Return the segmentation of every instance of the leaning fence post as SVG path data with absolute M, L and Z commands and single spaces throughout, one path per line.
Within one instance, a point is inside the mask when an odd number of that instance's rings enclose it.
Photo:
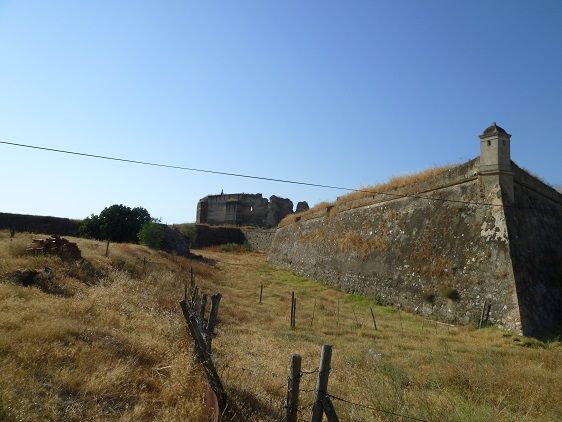
M 301 356 L 298 354 L 292 354 L 290 361 L 290 371 L 288 379 L 287 401 L 286 416 L 287 422 L 297 422 L 299 393 L 301 365 Z
M 194 287 L 194 280 L 193 267 L 190 267 L 190 286 L 192 290 Z
M 199 320 L 200 326 L 202 329 L 205 325 L 205 315 L 206 307 L 208 296 L 207 294 L 203 294 L 201 300 L 200 307 Z
M 328 383 L 331 363 L 332 347 L 331 345 L 323 345 L 321 354 L 319 370 L 315 391 L 311 422 L 322 422 L 323 410 L 324 409 L 323 402 L 324 399 L 327 395 Z
M 211 354 L 211 346 L 214 329 L 218 315 L 219 304 L 222 297 L 221 293 L 218 293 L 211 296 L 211 307 L 208 322 L 205 331 L 205 337 L 207 349 L 207 353 Z
M 372 306 L 370 309 L 371 313 L 374 326 L 375 330 L 378 330 L 377 327 L 375 318 L 374 313 L 372 309 Z
M 326 414 L 328 421 L 329 422 L 339 422 L 339 419 L 336 412 L 332 402 L 329 396 L 325 396 L 322 402 L 325 414 Z
M 105 257 L 107 257 L 108 256 L 109 248 L 110 239 L 108 237 L 106 244 Z

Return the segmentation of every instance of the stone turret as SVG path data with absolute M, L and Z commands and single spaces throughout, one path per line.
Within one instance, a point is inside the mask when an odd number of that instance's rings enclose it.
M 501 188 L 502 197 L 503 201 L 509 204 L 513 203 L 514 196 L 513 187 L 513 177 L 510 154 L 510 143 L 511 135 L 506 131 L 495 123 L 485 129 L 483 133 L 479 136 L 480 140 L 480 164 L 479 173 L 483 184 L 487 192 L 496 187 Z
M 495 122 L 490 126 L 479 136 L 480 140 L 480 173 L 486 173 L 511 172 L 510 145 L 510 141 L 511 135 L 507 133 L 504 129 L 497 126 Z

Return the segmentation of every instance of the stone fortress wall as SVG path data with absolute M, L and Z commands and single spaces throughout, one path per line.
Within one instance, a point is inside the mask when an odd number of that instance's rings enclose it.
M 321 280 L 347 291 L 367 295 L 382 303 L 404 308 L 445 321 L 464 324 L 478 320 L 485 301 L 491 304 L 490 321 L 499 326 L 530 335 L 538 335 L 556 330 L 562 323 L 562 195 L 510 161 L 510 135 L 494 123 L 480 136 L 481 156 L 430 178 L 385 192 L 395 195 L 375 194 L 357 200 L 329 206 L 311 218 L 294 218 L 295 222 L 281 227 L 276 231 L 269 253 L 270 262 L 303 275 Z

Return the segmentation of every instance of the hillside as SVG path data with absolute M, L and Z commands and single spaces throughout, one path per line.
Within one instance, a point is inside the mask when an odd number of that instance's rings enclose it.
M 205 420 L 204 398 L 205 388 L 203 374 L 192 362 L 189 339 L 177 304 L 183 293 L 183 281 L 191 264 L 198 283 L 206 293 L 223 293 L 217 336 L 212 345 L 219 374 L 243 421 L 281 420 L 286 392 L 287 363 L 291 354 L 297 352 L 303 356 L 300 420 L 308 419 L 321 344 L 334 344 L 330 393 L 370 407 L 433 421 L 560 420 L 559 392 L 562 387 L 562 345 L 558 342 L 545 343 L 488 328 L 480 330 L 437 324 L 422 317 L 375 304 L 363 297 L 346 294 L 268 265 L 263 254 L 243 252 L 236 247 L 197 251 L 208 259 L 204 263 L 155 252 L 136 245 L 110 245 L 109 258 L 104 257 L 105 244 L 76 238 L 85 260 L 81 265 L 66 263 L 55 257 L 30 257 L 23 253 L 32 235 L 21 234 L 11 243 L 6 232 L 0 232 L 0 276 L 20 268 L 52 268 L 56 276 L 41 288 L 19 286 L 5 280 L 0 283 L 0 358 L 4 376 L 0 380 L 0 420 Z M 341 420 L 369 421 L 398 420 L 393 415 L 340 402 L 334 402 Z M 293 331 L 288 327 L 291 290 L 297 294 L 297 326 Z M 378 329 L 374 329 L 369 307 L 373 307 Z M 263 285 L 263 303 L 259 304 L 259 285 Z
M 69 238 L 77 242 L 85 259 L 82 263 L 66 262 L 55 256 L 28 256 L 25 251 L 33 236 L 23 233 L 10 242 L 8 231 L 0 232 L 0 363 L 2 370 L 0 381 L 0 420 L 179 420 L 205 420 L 203 402 L 205 390 L 204 380 L 192 363 L 183 324 L 177 311 L 177 301 L 182 291 L 182 278 L 190 264 L 184 258 L 172 260 L 169 256 L 136 245 L 110 245 L 109 258 L 104 257 L 105 245 L 100 242 Z M 55 278 L 41 282 L 41 287 L 23 287 L 7 281 L 6 274 L 22 268 L 41 269 L 45 267 L 52 269 Z M 211 277 L 206 266 L 194 264 L 198 277 Z M 144 257 L 147 261 L 144 275 L 142 270 Z

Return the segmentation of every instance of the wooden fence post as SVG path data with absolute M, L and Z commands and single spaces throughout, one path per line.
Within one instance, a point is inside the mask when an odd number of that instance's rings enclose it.
M 340 302 L 338 298 L 337 303 L 337 325 L 339 328 L 340 306 Z
M 329 422 L 339 422 L 339 420 L 332 402 L 329 396 L 325 396 L 322 402 L 325 414 L 326 414 L 328 421 Z
M 262 303 L 263 288 L 263 284 L 261 284 L 260 287 L 260 292 L 259 303 Z
M 291 295 L 291 306 L 290 323 L 290 327 L 293 328 L 294 309 L 294 301 L 295 299 L 294 290 Z
M 298 411 L 299 391 L 301 373 L 301 356 L 298 354 L 292 354 L 290 361 L 290 371 L 288 381 L 287 399 L 286 418 L 287 422 L 297 422 Z
M 207 294 L 203 294 L 201 300 L 199 312 L 199 320 L 200 326 L 202 329 L 205 325 L 205 315 L 206 307 L 208 296 Z
M 211 307 L 208 322 L 205 331 L 205 337 L 207 348 L 208 353 L 211 354 L 211 346 L 214 329 L 216 323 L 220 301 L 223 296 L 219 293 L 218 293 L 211 296 Z
M 327 398 L 328 383 L 331 366 L 332 345 L 323 345 L 321 354 L 319 370 L 316 387 L 315 388 L 314 401 L 313 405 L 311 422 L 322 422 L 322 418 L 324 410 L 323 402 L 324 398 Z
M 486 302 L 488 301 L 484 301 L 482 308 L 479 324 L 478 328 L 482 328 L 482 327 L 484 321 L 484 317 L 486 308 Z
M 378 330 L 377 327 L 375 318 L 374 313 L 372 309 L 372 306 L 370 309 L 371 313 L 374 326 L 375 330 Z
M 187 301 L 181 301 L 180 304 L 182 311 L 187 323 L 190 334 L 194 341 L 194 347 L 197 360 L 203 364 L 209 383 L 217 398 L 220 410 L 223 412 L 228 411 L 228 401 L 226 393 L 213 363 L 211 355 L 206 346 L 205 341 L 200 331 L 197 319 Z
M 314 319 L 315 315 L 316 301 L 316 299 L 314 299 L 314 303 L 312 315 L 312 316 L 310 325 L 312 328 Z
M 293 313 L 292 328 L 295 328 L 296 326 L 296 315 L 297 305 L 296 307 L 297 302 L 297 298 L 295 297 L 293 301 Z
M 105 257 L 109 256 L 108 255 L 109 249 L 109 245 L 110 241 L 108 237 L 106 244 Z

